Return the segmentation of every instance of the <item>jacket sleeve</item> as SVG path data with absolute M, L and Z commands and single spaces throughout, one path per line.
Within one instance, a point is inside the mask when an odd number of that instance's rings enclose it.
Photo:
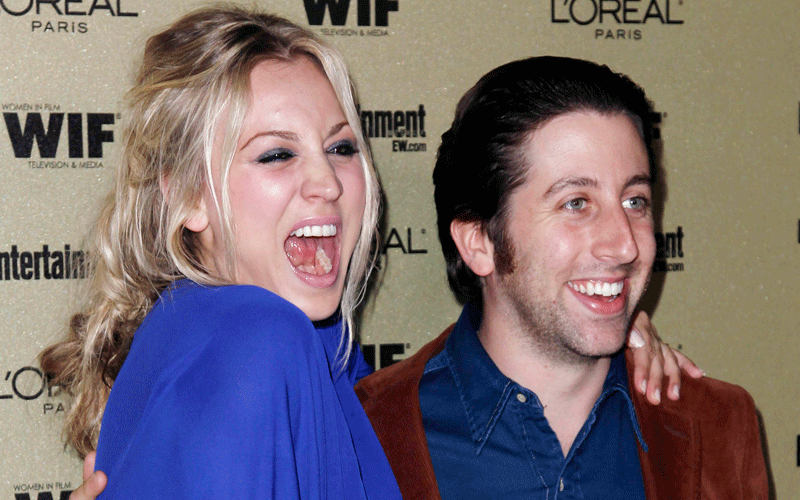
M 753 399 L 749 394 L 745 392 L 743 406 L 746 410 L 746 420 L 743 424 L 747 430 L 746 438 L 744 441 L 742 473 L 742 498 L 749 499 L 762 499 L 767 500 L 769 496 L 769 481 L 766 466 L 766 457 L 764 445 L 761 438 L 761 427 Z
M 126 453 L 121 475 L 110 482 L 106 498 L 168 498 L 172 499 L 229 498 L 315 499 L 324 497 L 324 436 L 325 378 L 330 380 L 323 348 L 316 339 L 310 322 L 305 317 L 293 317 L 294 311 L 265 311 L 244 308 L 229 312 L 231 316 L 218 322 L 226 330 L 217 332 L 204 344 L 171 365 L 158 379 L 134 437 Z

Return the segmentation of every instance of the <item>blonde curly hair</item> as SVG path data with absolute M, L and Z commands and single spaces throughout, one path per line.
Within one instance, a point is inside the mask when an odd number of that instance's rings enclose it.
M 71 317 L 67 338 L 40 353 L 41 365 L 73 398 L 65 423 L 66 440 L 82 456 L 95 449 L 103 412 L 113 382 L 127 355 L 134 333 L 159 296 L 171 283 L 184 277 L 204 285 L 224 285 L 227 281 L 203 266 L 194 233 L 184 227 L 206 186 L 210 186 L 212 148 L 217 131 L 224 133 L 221 151 L 221 195 L 215 206 L 221 218 L 229 262 L 234 262 L 228 181 L 228 173 L 249 101 L 249 75 L 254 65 L 265 60 L 291 61 L 304 56 L 314 62 L 328 78 L 357 140 L 366 181 L 366 201 L 361 233 L 352 257 L 340 305 L 348 335 L 342 337 L 340 361 L 346 362 L 353 342 L 353 314 L 364 293 L 366 279 L 374 264 L 376 227 L 379 208 L 379 187 L 361 128 L 353 85 L 342 57 L 303 28 L 279 17 L 225 4 L 193 11 L 147 41 L 134 87 L 128 94 L 129 111 L 123 139 L 123 151 L 114 189 L 105 200 L 91 235 L 88 290 L 82 309 Z M 163 183 L 168 181 L 169 201 L 164 200 Z

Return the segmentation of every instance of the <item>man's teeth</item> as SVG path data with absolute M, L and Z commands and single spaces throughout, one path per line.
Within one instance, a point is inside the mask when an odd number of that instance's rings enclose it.
M 292 235 L 298 237 L 324 237 L 335 236 L 337 231 L 336 226 L 332 224 L 327 224 L 325 225 L 311 225 L 300 228 L 293 232 Z
M 575 290 L 579 292 L 590 296 L 597 295 L 605 296 L 606 297 L 619 295 L 623 288 L 623 282 L 610 283 L 606 282 L 594 282 L 590 281 L 586 285 L 569 282 L 569 285 Z

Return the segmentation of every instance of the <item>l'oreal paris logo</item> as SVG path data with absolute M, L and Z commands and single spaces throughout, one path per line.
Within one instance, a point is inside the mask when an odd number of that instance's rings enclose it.
M 33 15 L 82 16 L 91 16 L 103 13 L 116 17 L 137 17 L 139 13 L 131 10 L 129 5 L 123 5 L 123 0 L 33 0 L 0 0 L 0 14 L 6 14 L 14 16 Z
M 582 26 L 593 24 L 647 24 L 659 23 L 665 25 L 676 25 L 683 24 L 684 20 L 679 18 L 676 6 L 683 6 L 683 0 L 551 0 L 551 23 L 574 23 Z

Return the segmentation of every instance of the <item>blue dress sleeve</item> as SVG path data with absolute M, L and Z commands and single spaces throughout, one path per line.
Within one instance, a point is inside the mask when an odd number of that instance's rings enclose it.
M 168 498 L 172 499 L 229 498 L 317 499 L 347 497 L 336 477 L 351 473 L 337 468 L 336 460 L 347 462 L 337 446 L 337 431 L 343 424 L 329 420 L 337 403 L 323 347 L 307 317 L 288 303 L 269 303 L 267 307 L 243 302 L 220 311 L 218 307 L 201 322 L 191 322 L 195 327 L 215 330 L 159 371 L 135 428 L 109 479 L 109 487 L 100 498 Z M 114 439 L 112 428 L 106 439 Z M 126 378 L 136 377 L 136 373 L 127 373 Z

